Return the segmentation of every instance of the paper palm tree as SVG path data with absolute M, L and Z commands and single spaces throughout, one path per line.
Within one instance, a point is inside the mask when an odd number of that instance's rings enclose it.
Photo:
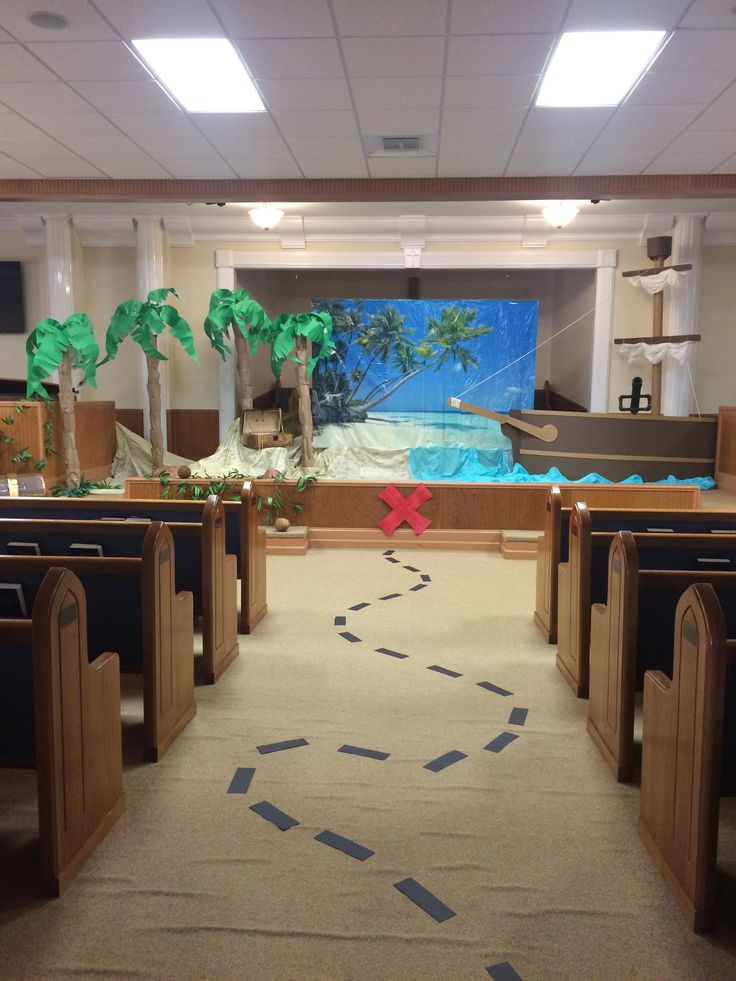
M 333 325 L 331 315 L 326 312 L 295 314 L 283 313 L 273 321 L 269 332 L 271 347 L 271 365 L 274 376 L 279 379 L 284 362 L 289 359 L 297 363 L 297 386 L 299 419 L 302 432 L 302 448 L 301 463 L 305 466 L 314 466 L 314 455 L 312 441 L 313 430 L 311 396 L 308 381 L 317 362 L 331 355 L 335 347 L 332 337 Z M 313 356 L 308 358 L 308 344 L 311 340 Z
M 76 446 L 74 397 L 72 369 L 81 369 L 83 373 L 82 382 L 96 387 L 96 371 L 99 349 L 94 334 L 94 328 L 86 313 L 76 313 L 69 316 L 63 323 L 51 318 L 39 322 L 29 336 L 26 343 L 27 363 L 27 397 L 39 396 L 48 402 L 49 396 L 42 382 L 58 370 L 60 415 L 62 438 L 62 455 L 65 471 L 65 483 L 68 488 L 78 487 L 81 481 L 80 464 Z
M 195 350 L 191 328 L 174 307 L 164 302 L 170 295 L 179 296 L 175 288 L 163 288 L 150 291 L 145 301 L 134 299 L 120 303 L 113 314 L 106 335 L 106 357 L 102 364 L 114 359 L 122 341 L 129 336 L 139 345 L 145 354 L 147 366 L 147 387 L 150 415 L 150 438 L 152 450 L 152 470 L 155 475 L 163 469 L 164 447 L 162 422 L 159 362 L 168 359 L 158 349 L 158 336 L 168 329 L 170 333 L 195 361 L 199 360 Z
M 204 323 L 204 329 L 212 347 L 220 354 L 224 361 L 231 352 L 227 340 L 231 331 L 235 351 L 239 388 L 240 412 L 253 408 L 253 394 L 250 376 L 249 356 L 253 354 L 261 342 L 268 342 L 271 323 L 262 306 L 244 290 L 218 289 L 211 294 L 208 315 Z

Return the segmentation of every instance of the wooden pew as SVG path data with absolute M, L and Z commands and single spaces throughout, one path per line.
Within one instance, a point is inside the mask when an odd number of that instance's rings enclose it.
M 240 589 L 239 632 L 250 634 L 267 612 L 266 571 L 266 535 L 257 506 L 257 496 L 253 482 L 247 481 L 243 484 L 240 502 L 224 502 L 226 529 L 226 552 L 236 555 Z M 53 518 L 78 519 L 133 516 L 175 524 L 202 520 L 204 502 L 189 500 L 147 500 L 98 498 L 69 499 L 52 497 L 31 499 L 7 498 L 0 499 L 0 517 Z
M 646 671 L 644 682 L 641 805 L 639 833 L 693 931 L 703 932 L 712 926 L 715 903 L 715 884 L 724 718 L 728 672 L 732 680 L 736 661 L 736 641 L 727 639 L 727 623 L 713 587 L 704 583 L 689 587 L 678 602 L 674 635 L 674 654 L 671 680 L 663 671 Z
M 31 707 L 22 722 L 31 727 L 29 749 L 37 770 L 40 852 L 42 876 L 54 895 L 60 896 L 124 810 L 120 715 L 120 683 L 118 655 L 106 652 L 88 663 L 85 594 L 80 582 L 71 571 L 53 567 L 46 572 L 37 593 L 30 619 L 0 619 L 2 694 L 16 694 L 23 705 Z M 0 720 L 0 756 L 5 756 L 10 726 L 7 713 Z M 15 755 L 17 740 L 10 751 Z
M 543 533 L 537 545 L 535 622 L 549 644 L 557 643 L 558 587 L 557 574 L 559 563 L 567 560 L 569 520 L 573 505 L 578 501 L 586 501 L 594 514 L 607 515 L 612 519 L 617 515 L 641 515 L 653 525 L 674 513 L 685 515 L 699 509 L 700 491 L 695 485 L 599 485 L 569 484 L 550 489 L 545 511 Z M 610 493 L 616 491 L 616 506 L 599 507 L 594 501 L 603 501 L 606 490 Z M 604 526 L 604 530 L 619 530 L 621 525 Z M 731 518 L 736 523 L 736 510 Z M 647 507 L 649 500 L 654 506 Z M 564 504 L 565 497 L 570 504 Z
M 50 567 L 63 565 L 79 577 L 86 592 L 88 632 L 92 649 L 117 649 L 122 671 L 142 671 L 144 702 L 144 751 L 146 759 L 155 761 L 160 759 L 196 712 L 193 677 L 193 610 L 191 593 L 175 593 L 174 547 L 171 533 L 165 524 L 152 521 L 145 536 L 140 557 L 0 556 L 0 582 L 21 583 L 28 599 L 34 595 L 44 574 Z
M 646 670 L 662 670 L 669 674 L 672 669 L 672 637 L 677 601 L 686 588 L 697 582 L 709 583 L 714 587 L 727 614 L 736 613 L 736 573 L 689 570 L 639 570 L 636 545 L 630 532 L 623 531 L 616 534 L 610 549 L 607 603 L 592 605 L 591 628 L 588 731 L 619 782 L 630 782 L 634 768 L 634 717 L 635 691 Z
M 223 501 L 213 494 L 204 505 L 201 522 L 168 523 L 176 544 L 176 589 L 192 592 L 195 606 L 202 614 L 203 654 L 203 678 L 206 683 L 214 683 L 239 653 L 237 634 L 237 577 L 235 556 L 227 555 L 225 549 L 225 519 Z M 67 555 L 71 543 L 95 543 L 102 544 L 105 556 L 140 555 L 143 539 L 151 522 L 123 520 L 75 520 L 0 518 L 0 553 L 9 553 L 12 542 L 21 540 L 39 548 L 41 554 Z
M 569 519 L 568 560 L 558 565 L 558 648 L 556 658 L 557 667 L 578 697 L 586 697 L 588 690 L 588 658 L 590 642 L 590 610 L 593 603 L 605 601 L 608 575 L 608 553 L 615 531 L 593 531 L 595 519 L 598 525 L 615 523 L 617 531 L 624 526 L 633 533 L 639 553 L 640 568 L 689 568 L 684 563 L 701 554 L 704 561 L 709 553 L 717 552 L 722 557 L 733 557 L 732 569 L 736 569 L 736 557 L 732 554 L 736 539 L 736 514 L 729 512 L 693 511 L 689 512 L 669 512 L 657 516 L 658 525 L 651 525 L 650 513 L 627 512 L 612 520 L 608 514 L 595 511 L 591 513 L 585 504 L 579 502 L 573 509 Z M 670 553 L 660 558 L 659 549 Z

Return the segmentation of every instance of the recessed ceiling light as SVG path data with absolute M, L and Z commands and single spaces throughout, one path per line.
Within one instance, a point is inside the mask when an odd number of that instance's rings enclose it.
M 193 113 L 240 113 L 265 111 L 264 105 L 253 82 L 236 50 L 228 40 L 221 38 L 194 39 L 190 38 L 152 39 L 132 40 L 132 45 L 145 63 L 171 96 L 185 111 Z
M 62 16 L 55 13 L 42 11 L 38 11 L 28 15 L 28 21 L 35 26 L 41 28 L 55 30 L 63 29 L 68 25 L 68 21 Z
M 666 31 L 616 31 L 612 32 L 580 32 L 563 34 L 543 78 L 536 102 L 536 106 L 553 107 L 615 106 L 619 104 L 630 91 L 661 49 Z

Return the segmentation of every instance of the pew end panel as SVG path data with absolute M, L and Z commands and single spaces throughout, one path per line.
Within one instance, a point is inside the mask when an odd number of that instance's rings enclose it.
M 594 604 L 591 609 L 591 632 L 589 662 L 589 705 L 587 729 L 602 755 L 619 782 L 630 782 L 633 776 L 634 764 L 633 729 L 634 721 L 634 693 L 637 640 L 636 627 L 636 612 L 638 604 L 638 568 L 635 544 L 630 533 L 622 532 L 615 536 L 609 555 L 608 604 Z
M 237 598 L 237 560 L 235 555 L 227 555 L 225 546 L 226 534 L 225 510 L 221 498 L 212 496 L 204 507 L 202 527 L 203 562 L 202 571 L 202 587 L 205 600 L 203 607 L 203 679 L 206 684 L 213 684 L 239 654 Z
M 536 569 L 536 599 L 534 617 L 534 622 L 549 644 L 557 642 L 557 581 L 556 570 L 560 562 L 561 522 L 561 495 L 559 487 L 551 487 L 545 506 L 543 533 L 537 544 Z
M 191 592 L 175 593 L 175 576 L 174 547 L 170 530 L 164 523 L 153 522 L 144 541 L 141 581 L 144 664 L 144 725 L 145 759 L 156 762 L 161 759 L 180 733 L 196 714 L 196 702 L 194 696 L 193 600 Z
M 672 680 L 660 671 L 645 673 L 641 793 L 641 810 L 638 827 L 640 836 L 693 931 L 704 932 L 712 926 L 714 903 L 726 673 L 729 662 L 733 663 L 732 645 L 727 645 L 725 621 L 716 593 L 710 584 L 694 584 L 684 592 L 678 604 L 675 623 Z
M 244 482 L 241 494 L 240 511 L 240 554 L 245 558 L 245 569 L 241 568 L 241 590 L 240 633 L 250 634 L 267 613 L 266 529 L 260 524 L 260 513 L 257 506 L 258 499 L 253 482 Z
M 591 618 L 590 605 L 591 555 L 591 523 L 590 514 L 585 504 L 577 503 L 569 518 L 569 535 L 568 560 L 560 563 L 558 570 L 558 646 L 556 661 L 558 669 L 578 697 L 587 697 L 589 684 L 588 673 L 588 654 L 590 643 Z
M 86 598 L 80 582 L 69 570 L 54 567 L 46 573 L 35 598 L 31 619 L 23 623 L 23 638 L 19 621 L 0 621 L 0 643 L 15 631 L 15 641 L 26 640 L 33 667 L 33 711 L 37 778 L 41 871 L 52 895 L 60 896 L 123 812 L 125 807 L 122 783 L 122 756 L 120 714 L 120 675 L 117 654 L 105 653 L 88 662 L 86 624 Z

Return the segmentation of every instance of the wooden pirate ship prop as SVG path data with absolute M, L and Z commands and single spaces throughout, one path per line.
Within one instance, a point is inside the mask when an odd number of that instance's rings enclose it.
M 612 481 L 622 481 L 636 473 L 646 481 L 664 480 L 671 475 L 680 479 L 715 475 L 717 418 L 713 416 L 665 416 L 661 415 L 662 361 L 668 355 L 681 363 L 700 338 L 699 334 L 663 335 L 663 290 L 679 275 L 687 274 L 691 264 L 664 265 L 671 252 L 672 238 L 661 236 L 647 240 L 647 254 L 653 265 L 648 268 L 624 272 L 622 276 L 638 283 L 645 282 L 653 297 L 653 323 L 651 335 L 619 338 L 613 342 L 632 362 L 639 356 L 651 362 L 651 393 L 641 393 L 641 378 L 634 378 L 631 393 L 620 400 L 620 411 L 616 413 L 599 413 L 538 410 L 512 410 L 507 417 L 459 399 L 450 399 L 449 404 L 455 408 L 497 419 L 511 442 L 514 461 L 522 464 L 531 474 L 545 474 L 554 466 L 570 479 L 579 479 L 594 471 Z

